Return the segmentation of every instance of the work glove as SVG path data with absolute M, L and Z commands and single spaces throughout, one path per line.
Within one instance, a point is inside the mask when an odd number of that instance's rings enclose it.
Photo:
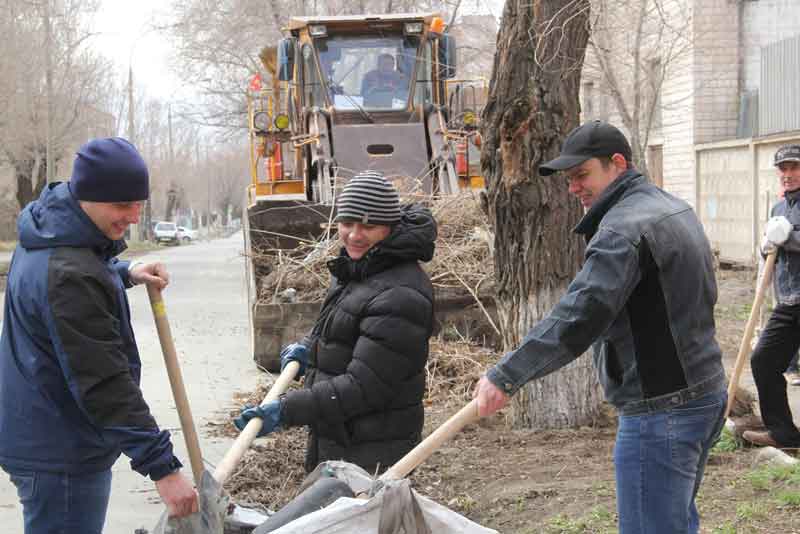
M 280 353 L 281 363 L 281 371 L 292 361 L 296 361 L 301 365 L 295 378 L 298 379 L 304 375 L 308 364 L 308 349 L 303 345 L 299 343 L 292 343 L 284 348 Z
M 788 239 L 793 228 L 792 224 L 785 216 L 778 216 L 774 217 L 771 217 L 767 223 L 765 234 L 766 238 L 776 246 L 779 246 L 785 243 Z
M 242 431 L 251 419 L 258 417 L 263 420 L 263 425 L 256 437 L 263 437 L 274 431 L 279 427 L 281 418 L 281 400 L 274 400 L 258 406 L 254 407 L 246 405 L 242 410 L 240 416 L 234 419 L 234 424 L 239 431 Z

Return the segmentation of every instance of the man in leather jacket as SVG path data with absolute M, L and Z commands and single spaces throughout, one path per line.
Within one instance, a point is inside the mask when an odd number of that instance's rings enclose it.
M 545 376 L 579 357 L 594 343 L 594 361 L 608 401 L 618 409 L 619 427 L 614 454 L 620 534 L 698 533 L 699 519 L 694 500 L 701 481 L 709 451 L 721 431 L 726 400 L 725 379 L 720 349 L 716 341 L 713 311 L 717 296 L 711 249 L 698 219 L 689 205 L 652 184 L 631 166 L 632 151 L 626 138 L 617 128 L 600 121 L 589 122 L 572 131 L 564 142 L 560 157 L 540 167 L 540 174 L 549 175 L 563 170 L 571 193 L 578 197 L 587 212 L 574 231 L 587 239 L 584 264 L 552 311 L 530 330 L 519 348 L 508 353 L 480 380 L 475 393 L 482 416 L 500 410 L 526 382 Z

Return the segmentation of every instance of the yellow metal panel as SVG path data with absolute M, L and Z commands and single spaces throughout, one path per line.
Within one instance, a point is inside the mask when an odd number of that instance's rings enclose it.
M 282 181 L 266 182 L 256 184 L 256 195 L 260 197 L 265 196 L 283 194 L 301 194 L 305 192 L 303 180 L 284 180 Z

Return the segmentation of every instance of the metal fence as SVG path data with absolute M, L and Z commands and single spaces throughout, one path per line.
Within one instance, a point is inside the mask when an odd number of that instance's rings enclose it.
M 797 89 L 800 85 L 800 36 L 783 40 L 763 48 L 761 54 L 761 70 L 760 93 L 758 100 L 758 130 L 755 135 L 764 136 L 788 131 L 800 130 L 800 98 L 798 98 Z
M 696 209 L 712 246 L 723 261 L 751 264 L 756 262 L 756 248 L 771 207 L 778 201 L 780 186 L 773 163 L 774 152 L 782 145 L 789 143 L 800 143 L 800 132 L 788 135 L 729 141 L 699 145 L 695 146 L 697 187 Z

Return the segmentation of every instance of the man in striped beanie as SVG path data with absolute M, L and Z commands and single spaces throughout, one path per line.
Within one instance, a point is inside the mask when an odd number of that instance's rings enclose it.
M 298 343 L 291 344 L 281 353 L 282 367 L 292 360 L 299 361 L 302 369 L 307 369 L 304 389 L 289 392 L 282 399 L 244 411 L 236 423 L 241 429 L 251 417 L 263 417 L 262 435 L 278 429 L 294 426 L 308 426 L 310 430 L 305 468 L 309 472 L 325 460 L 343 460 L 357 464 L 370 473 L 387 469 L 408 452 L 420 441 L 424 417 L 422 399 L 425 389 L 425 369 L 434 322 L 432 284 L 418 262 L 432 259 L 437 232 L 436 223 L 428 209 L 418 204 L 401 206 L 396 189 L 380 173 L 365 171 L 352 178 L 344 187 L 337 204 L 336 222 L 343 247 L 340 256 L 327 264 L 334 278 L 312 332 Z

